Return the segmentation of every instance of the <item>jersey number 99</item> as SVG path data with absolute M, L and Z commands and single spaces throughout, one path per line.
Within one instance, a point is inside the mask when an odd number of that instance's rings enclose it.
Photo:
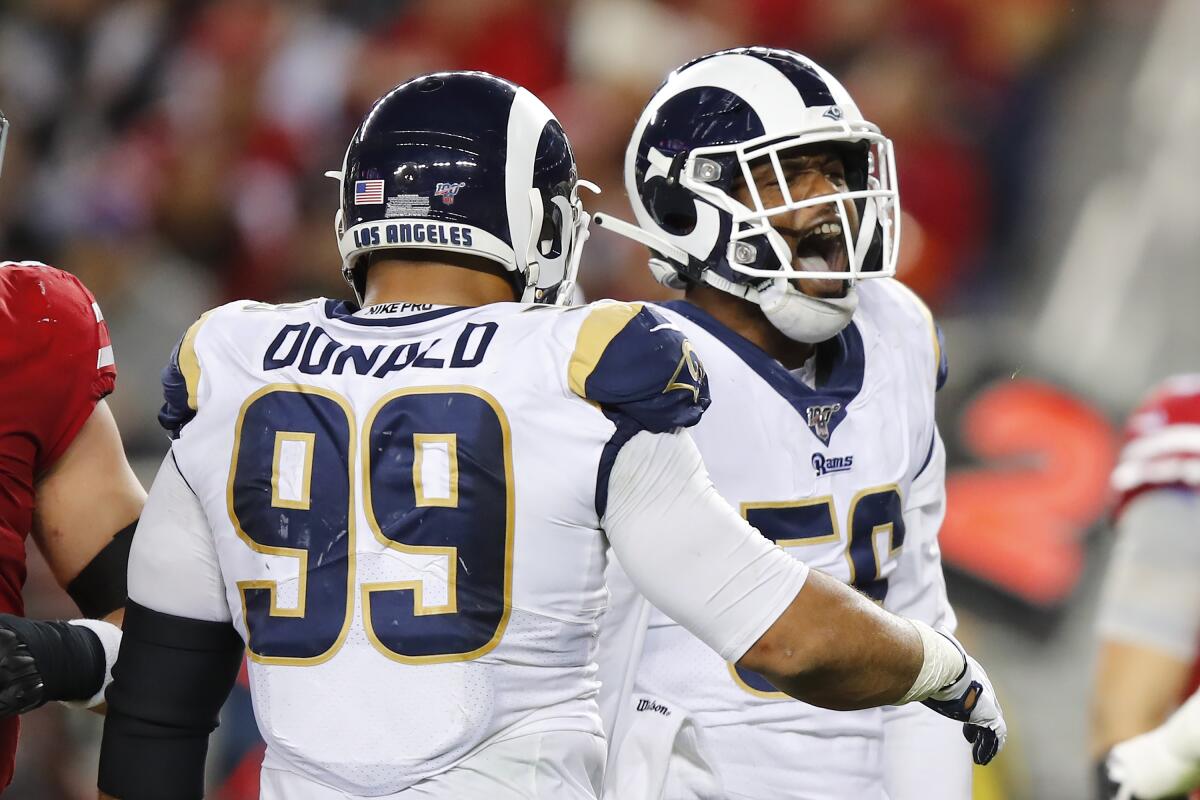
M 360 436 L 347 400 L 326 390 L 292 385 L 272 385 L 248 398 L 237 423 L 228 487 L 228 508 L 236 534 L 255 552 L 298 559 L 297 597 L 287 608 L 279 607 L 277 579 L 240 580 L 250 657 L 262 663 L 313 665 L 330 659 L 344 641 L 360 599 L 364 629 L 372 645 L 390 659 L 413 664 L 469 660 L 487 653 L 500 642 L 510 614 L 514 500 L 509 423 L 491 395 L 469 387 L 419 387 L 396 391 L 381 398 L 367 416 Z M 360 582 L 356 576 L 355 497 L 359 481 L 366 523 L 385 551 L 397 554 L 397 562 L 426 564 L 407 580 Z M 421 571 L 445 575 L 446 601 L 428 602 Z

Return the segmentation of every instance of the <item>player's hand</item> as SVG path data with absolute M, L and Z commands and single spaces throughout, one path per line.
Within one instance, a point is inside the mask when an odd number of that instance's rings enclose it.
M 45 703 L 43 682 L 34 657 L 18 633 L 4 622 L 4 615 L 0 615 L 0 719 L 25 713 Z
M 1186 796 L 1190 790 L 1200 786 L 1200 762 L 1172 747 L 1169 739 L 1160 728 L 1122 742 L 1113 747 L 1105 762 L 1101 790 L 1106 800 L 1159 800 Z
M 965 738 L 973 744 L 972 752 L 975 763 L 986 766 L 1004 746 L 1007 730 L 995 692 L 990 680 L 982 667 L 974 658 L 967 654 L 953 637 L 943 633 L 963 652 L 965 663 L 964 671 L 957 680 L 935 693 L 922 703 L 939 714 L 964 723 L 963 730 Z
M 1110 750 L 1110 756 L 1099 763 L 1096 787 L 1096 794 L 1097 800 L 1146 800 L 1133 794 L 1132 787 L 1120 780 L 1116 779 L 1111 770 L 1109 760 L 1111 756 Z M 1118 772 L 1122 771 L 1118 766 Z

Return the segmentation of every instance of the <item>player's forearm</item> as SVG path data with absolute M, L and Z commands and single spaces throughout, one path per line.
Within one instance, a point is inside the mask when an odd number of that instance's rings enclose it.
M 1092 696 L 1091 752 L 1094 758 L 1103 758 L 1115 744 L 1153 729 L 1164 721 L 1175 706 L 1186 687 L 1191 665 L 1188 661 L 1155 647 L 1125 642 L 1109 640 L 1102 642 L 1099 652 Z
M 925 660 L 922 639 L 910 622 L 884 611 L 856 591 L 814 570 L 793 603 L 738 664 L 761 674 L 786 693 L 811 704 L 840 711 L 896 703 L 913 687 Z
M 931 633 L 923 639 L 908 620 L 889 614 L 852 589 L 806 567 L 763 538 L 715 492 L 694 443 L 684 434 L 640 434 L 632 438 L 618 455 L 612 474 L 606 531 L 630 579 L 649 600 L 724 657 L 765 675 L 784 691 L 819 706 L 844 709 L 894 703 L 909 695 L 926 666 L 940 683 L 924 687 L 924 694 L 906 699 L 922 699 L 958 678 L 965 659 L 952 643 Z
M 220 708 L 235 683 L 242 657 L 243 642 L 230 623 L 189 619 L 159 612 L 131 601 L 127 607 L 125 633 L 108 698 L 110 707 L 105 722 L 98 777 L 100 789 L 115 797 L 169 797 L 184 800 L 203 797 L 203 781 L 209 734 L 215 729 Z
M 939 714 L 964 723 L 963 734 L 972 745 L 971 753 L 976 764 L 988 764 L 1003 748 L 1007 730 L 994 688 L 982 667 L 950 636 L 919 621 L 890 615 L 841 583 L 812 571 L 802 591 L 743 657 L 739 663 L 767 677 L 777 687 L 800 700 L 837 710 L 921 702 Z
M 106 404 L 101 401 L 60 459 L 38 480 L 32 534 L 57 579 L 79 604 L 85 615 L 98 618 L 123 604 L 111 601 L 104 589 L 110 584 L 119 584 L 121 602 L 124 595 L 124 565 L 133 531 L 146 498 L 146 493 L 128 464 L 115 422 Z M 85 607 L 89 595 L 99 595 L 100 608 Z M 76 595 L 85 595 L 83 603 Z
M 1200 567 L 1200 537 L 1196 537 L 1195 518 L 1200 505 L 1192 495 L 1169 490 L 1144 492 L 1126 505 L 1118 521 L 1117 543 L 1110 561 L 1096 621 L 1101 641 L 1093 691 L 1092 754 L 1100 758 L 1115 744 L 1160 725 L 1177 703 L 1186 687 L 1200 632 L 1200 582 L 1194 579 Z
M 62 701 L 90 708 L 101 702 L 121 635 L 120 630 L 109 623 L 95 620 L 55 621 L 31 620 L 5 614 L 0 616 L 0 717 L 24 713 L 51 701 Z

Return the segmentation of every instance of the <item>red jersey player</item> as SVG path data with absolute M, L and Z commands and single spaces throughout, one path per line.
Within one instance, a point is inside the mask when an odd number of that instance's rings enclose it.
M 1093 756 L 1102 760 L 1116 744 L 1156 728 L 1196 685 L 1197 659 L 1200 651 L 1200 554 L 1200 380 L 1200 374 L 1175 376 L 1156 387 L 1130 418 L 1126 428 L 1126 442 L 1112 480 L 1118 498 L 1114 519 L 1119 534 L 1109 567 L 1098 620 L 1100 648 L 1093 699 Z M 1101 796 L 1112 796 L 1112 786 L 1101 790 Z
M 146 495 L 127 463 L 114 419 L 103 398 L 113 390 L 116 372 L 106 324 L 92 295 L 74 276 L 41 264 L 0 262 L 0 718 L 0 792 L 12 778 L 19 714 L 52 699 L 97 704 L 121 634 L 111 622 L 118 622 L 125 600 L 125 566 L 133 530 Z M 70 622 L 24 620 L 21 590 L 25 579 L 25 539 L 31 533 L 55 576 L 89 619 Z M 8 124 L 0 113 L 0 165 Z

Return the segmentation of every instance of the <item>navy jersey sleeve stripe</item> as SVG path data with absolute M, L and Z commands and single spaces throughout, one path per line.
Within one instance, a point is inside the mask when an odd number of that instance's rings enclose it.
M 602 452 L 597 473 L 597 480 L 595 492 L 595 508 L 598 519 L 603 520 L 606 512 L 610 477 L 616 458 L 624 444 L 640 431 L 639 427 L 630 421 L 618 417 L 613 420 L 617 426 L 616 430 L 605 446 Z
M 170 433 L 173 438 L 178 438 L 182 429 L 195 415 L 198 408 L 198 397 L 201 368 L 195 345 L 195 341 L 200 328 L 212 312 L 203 315 L 190 326 L 173 352 L 161 375 L 164 399 L 158 418 L 160 425 Z
M 606 514 L 610 474 L 617 456 L 624 444 L 642 430 L 661 433 L 696 424 L 710 403 L 708 381 L 702 365 L 682 331 L 650 308 L 641 304 L 602 303 L 592 307 L 581 325 L 568 369 L 568 385 L 573 393 L 595 404 L 616 427 L 603 450 L 598 465 L 595 492 L 595 509 L 599 520 Z
M 179 346 L 173 352 L 171 358 L 162 371 L 161 379 L 163 388 L 164 402 L 158 414 L 158 420 L 161 426 L 169 432 L 173 438 L 178 438 L 180 431 L 195 415 L 195 411 L 188 404 L 188 391 L 185 378 L 178 364 Z

